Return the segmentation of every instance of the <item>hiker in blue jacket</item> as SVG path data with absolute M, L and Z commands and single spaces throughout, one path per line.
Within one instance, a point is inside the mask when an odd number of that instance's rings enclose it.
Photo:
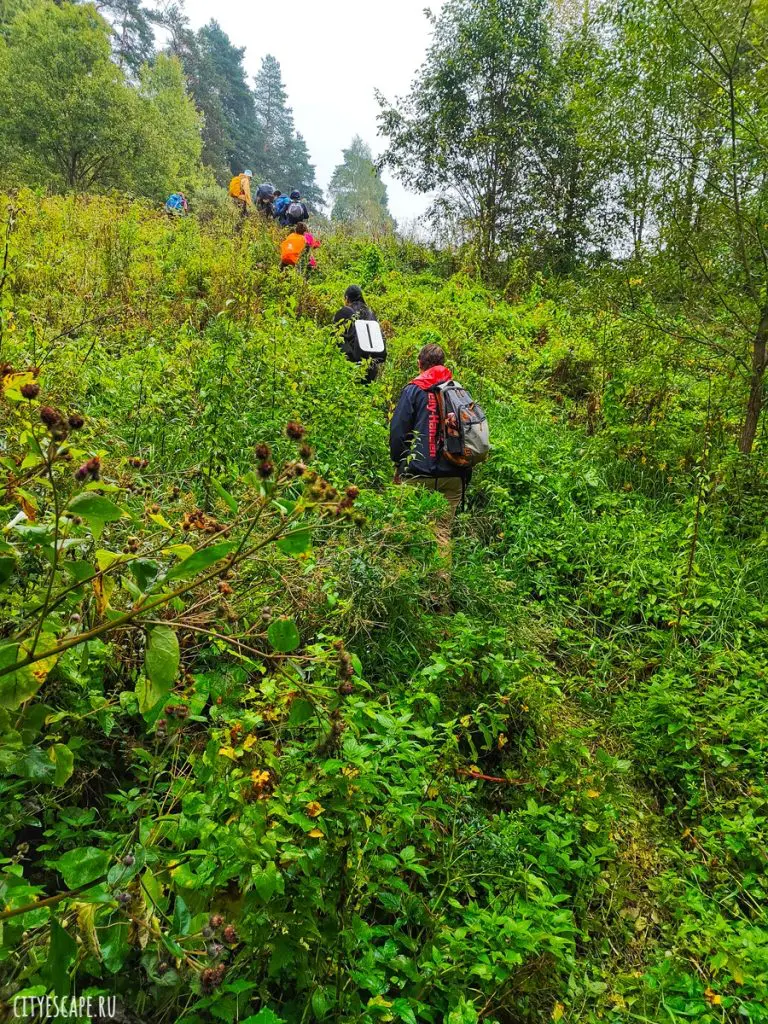
M 288 226 L 284 221 L 285 211 L 292 201 L 289 195 L 280 194 L 275 200 L 273 204 L 274 218 L 277 219 L 281 226 Z
M 188 209 L 188 202 L 183 192 L 177 192 L 170 195 L 165 204 L 165 209 L 171 216 L 186 216 Z

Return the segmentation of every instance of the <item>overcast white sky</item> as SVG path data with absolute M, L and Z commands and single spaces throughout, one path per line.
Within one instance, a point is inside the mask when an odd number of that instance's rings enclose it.
M 405 94 L 431 40 L 431 27 L 423 12 L 427 5 L 437 14 L 444 0 L 291 0 L 266 5 L 260 0 L 186 0 L 185 9 L 195 29 L 215 18 L 236 46 L 246 47 L 245 66 L 252 79 L 265 53 L 272 53 L 279 61 L 297 129 L 305 136 L 320 185 L 325 188 L 345 146 L 359 133 L 377 155 L 385 146 L 376 133 L 376 87 L 389 99 Z M 408 193 L 386 173 L 391 213 L 400 221 L 415 217 L 427 210 L 428 198 Z

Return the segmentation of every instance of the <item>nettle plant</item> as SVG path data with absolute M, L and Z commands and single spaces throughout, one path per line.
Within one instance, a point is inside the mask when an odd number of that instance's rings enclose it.
M 362 520 L 354 509 L 357 487 L 342 494 L 306 465 L 313 455 L 300 423 L 288 422 L 283 439 L 255 447 L 255 467 L 227 491 L 215 478 L 203 483 L 215 496 L 215 513 L 198 507 L 193 494 L 172 483 L 157 497 L 146 482 L 147 460 L 135 454 L 113 462 L 106 451 L 93 451 L 97 441 L 82 414 L 47 404 L 35 371 L 18 373 L 4 366 L 2 383 L 8 443 L 2 455 L 4 528 L 0 540 L 0 807 L 0 848 L 15 840 L 15 855 L 0 861 L 0 959 L 10 971 L 11 985 L 0 996 L 11 997 L 31 979 L 46 991 L 68 992 L 70 971 L 84 963 L 86 976 L 114 970 L 134 951 L 156 950 L 145 966 L 156 981 L 173 967 L 206 992 L 222 981 L 219 950 L 236 945 L 235 927 L 222 921 L 191 927 L 191 916 L 180 894 L 170 904 L 149 870 L 163 860 L 166 825 L 189 780 L 187 761 L 207 739 L 205 705 L 223 729 L 213 761 L 241 759 L 256 742 L 255 735 L 236 742 L 243 723 L 228 725 L 226 711 L 234 686 L 245 686 L 251 674 L 283 680 L 279 695 L 273 683 L 262 725 L 317 717 L 324 734 L 333 735 L 332 707 L 350 697 L 361 666 L 335 637 L 303 649 L 296 617 L 278 612 L 292 568 L 312 559 L 312 538 L 321 527 L 327 537 Z M 270 790 L 270 769 L 261 761 L 247 776 L 245 800 Z M 86 794 L 77 808 L 65 805 L 74 785 Z M 172 849 L 189 847 L 190 836 L 174 834 Z M 223 668 L 214 676 L 189 670 L 218 664 Z M 235 661 L 241 666 L 238 679 L 223 669 Z M 189 871 L 185 854 L 171 868 Z

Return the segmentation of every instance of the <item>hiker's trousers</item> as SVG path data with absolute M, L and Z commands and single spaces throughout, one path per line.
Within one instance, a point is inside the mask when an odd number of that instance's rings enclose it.
M 424 487 L 435 490 L 442 494 L 450 505 L 451 520 L 460 507 L 462 499 L 462 477 L 446 477 L 414 476 L 405 478 L 404 481 L 407 485 Z

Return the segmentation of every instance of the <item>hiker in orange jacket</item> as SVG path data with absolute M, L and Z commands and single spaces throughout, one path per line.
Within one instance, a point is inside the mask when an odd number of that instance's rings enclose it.
M 299 223 L 281 244 L 281 268 L 283 269 L 297 266 L 301 257 L 307 246 L 306 238 L 307 228 L 305 224 Z

